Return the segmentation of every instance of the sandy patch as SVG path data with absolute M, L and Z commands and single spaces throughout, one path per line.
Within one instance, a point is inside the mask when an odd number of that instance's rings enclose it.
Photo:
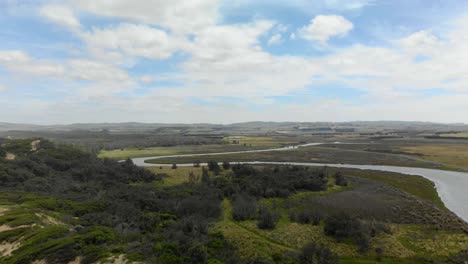
M 15 229 L 7 225 L 0 225 L 0 232 L 8 231 L 13 229 Z
M 30 264 L 46 264 L 48 263 L 44 260 L 35 260 L 35 261 Z
M 126 264 L 130 263 L 125 257 L 124 255 L 118 255 L 120 256 L 116 256 L 109 258 L 103 262 L 100 263 L 102 264 Z
M 5 159 L 8 160 L 15 160 L 16 159 L 16 155 L 12 153 L 6 153 Z
M 22 225 L 14 227 L 11 227 L 7 225 L 1 225 L 0 228 L 0 232 L 8 231 L 11 230 L 21 228 L 30 227 L 33 225 Z
M 36 213 L 35 214 L 35 215 L 44 220 L 46 224 L 55 225 L 63 225 L 63 223 L 52 217 L 44 214 Z
M 0 216 L 4 214 L 5 212 L 9 210 L 10 209 L 6 208 L 0 207 Z
M 82 258 L 83 257 L 79 256 L 75 258 L 76 259 L 67 263 L 69 264 L 81 264 Z
M 6 257 L 11 256 L 11 254 L 12 252 L 20 247 L 20 243 L 15 242 L 13 243 L 8 243 L 4 242 L 0 244 L 0 256 Z
M 32 141 L 31 144 L 31 151 L 37 151 L 40 143 L 42 141 L 38 140 L 34 140 L 36 141 Z

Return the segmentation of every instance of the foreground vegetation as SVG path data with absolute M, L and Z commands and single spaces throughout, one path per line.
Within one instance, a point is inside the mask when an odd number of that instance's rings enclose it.
M 42 260 L 48 263 L 66 263 L 70 261 L 89 263 L 119 259 L 131 262 L 156 263 L 420 263 L 463 263 L 467 258 L 468 251 L 467 224 L 445 209 L 433 187 L 432 183 L 420 177 L 378 172 L 341 169 L 280 166 L 257 166 L 221 164 L 212 159 L 206 167 L 180 168 L 138 168 L 129 160 L 120 163 L 109 159 L 99 159 L 91 154 L 66 145 L 56 145 L 44 139 L 2 140 L 0 144 L 0 263 L 30 263 L 36 260 Z

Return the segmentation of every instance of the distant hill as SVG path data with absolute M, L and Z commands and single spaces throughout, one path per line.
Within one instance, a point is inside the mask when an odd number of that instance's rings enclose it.
M 459 123 L 453 124 L 448 124 L 414 121 L 363 121 L 341 122 L 272 122 L 254 121 L 250 122 L 227 124 L 219 124 L 197 123 L 192 124 L 174 123 L 143 123 L 135 122 L 113 123 L 80 123 L 61 125 L 47 125 L 25 124 L 10 123 L 0 122 L 0 132 L 11 131 L 66 131 L 79 130 L 98 131 L 102 130 L 121 131 L 142 131 L 153 130 L 163 128 L 194 128 L 227 129 L 249 129 L 272 130 L 291 129 L 309 127 L 309 128 L 338 127 L 351 127 L 373 129 L 390 129 L 397 130 L 401 129 L 418 130 L 432 130 L 439 131 L 452 130 L 468 131 L 468 125 Z

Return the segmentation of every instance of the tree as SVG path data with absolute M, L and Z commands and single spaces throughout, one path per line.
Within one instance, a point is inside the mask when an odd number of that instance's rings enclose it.
M 196 174 L 192 171 L 190 171 L 188 176 L 188 180 L 189 184 L 194 184 L 199 181 L 199 177 L 200 179 L 199 175 L 194 175 Z
M 211 171 L 220 170 L 220 169 L 219 165 L 217 161 L 212 160 L 208 162 L 207 167 L 208 165 L 208 170 Z
M 320 264 L 334 264 L 338 263 L 338 256 L 330 251 L 331 250 L 323 245 L 318 245 L 314 242 L 309 242 L 302 248 L 299 254 L 298 259 L 300 264 L 311 264 L 315 263 Z
M 208 169 L 207 169 L 204 167 L 202 167 L 202 171 L 201 182 L 204 184 L 208 184 L 210 183 L 210 179 Z
M 226 161 L 224 161 L 222 165 L 223 169 L 226 170 L 230 169 L 230 163 Z

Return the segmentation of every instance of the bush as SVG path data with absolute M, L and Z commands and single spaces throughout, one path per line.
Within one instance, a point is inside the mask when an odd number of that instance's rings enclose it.
M 240 195 L 235 198 L 232 204 L 232 216 L 234 220 L 238 221 L 242 221 L 254 219 L 257 211 L 257 204 L 255 198 L 251 197 L 247 195 L 243 194 L 244 195 Z
M 318 245 L 314 242 L 310 242 L 303 247 L 300 252 L 298 258 L 300 264 L 311 264 L 315 263 L 320 264 L 335 264 L 340 262 L 337 255 L 331 252 L 331 250 L 322 245 Z
M 338 215 L 332 216 L 326 219 L 324 228 L 325 234 L 331 236 L 335 238 L 339 241 L 346 239 L 351 239 L 357 244 L 359 248 L 359 252 L 364 253 L 370 250 L 371 246 L 370 238 L 372 233 L 371 231 L 372 229 L 370 224 L 350 216 L 346 214 L 340 214 Z
M 222 166 L 225 171 L 226 170 L 230 169 L 230 167 L 231 167 L 229 162 L 225 161 L 222 163 Z
M 257 227 L 260 229 L 273 229 L 276 227 L 276 223 L 278 219 L 278 215 L 270 210 L 268 207 L 262 206 L 259 209 L 259 214 L 258 218 Z
M 299 211 L 295 210 L 297 211 L 291 211 L 289 215 L 290 221 L 299 223 L 304 224 L 310 224 L 312 220 L 312 214 L 308 211 L 303 210 Z
M 336 172 L 334 176 L 335 182 L 336 185 L 343 186 L 347 186 L 348 184 L 347 180 L 345 178 L 341 173 L 342 172 Z

